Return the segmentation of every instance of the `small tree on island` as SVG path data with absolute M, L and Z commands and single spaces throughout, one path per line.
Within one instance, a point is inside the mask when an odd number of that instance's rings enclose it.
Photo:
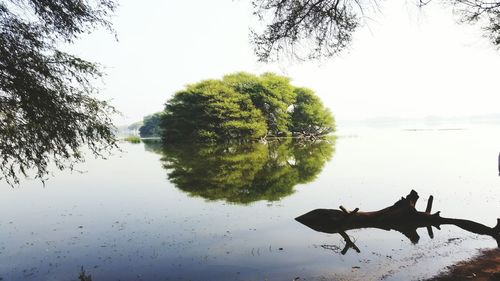
M 246 73 L 235 73 L 224 77 L 220 80 L 207 80 L 187 86 L 184 90 L 178 92 L 168 101 L 162 114 L 159 131 L 161 132 L 164 142 L 225 142 L 235 140 L 254 140 L 267 137 L 277 137 L 294 135 L 311 136 L 317 136 L 327 134 L 335 130 L 335 124 L 334 119 L 330 112 L 312 90 L 305 88 L 298 88 L 290 84 L 290 78 L 270 73 L 266 73 L 259 76 Z

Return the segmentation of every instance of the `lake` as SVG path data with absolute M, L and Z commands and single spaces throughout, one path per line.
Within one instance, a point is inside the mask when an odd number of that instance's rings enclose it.
M 18 187 L 12 188 L 2 182 L 0 189 L 0 280 L 76 280 L 82 268 L 94 281 L 107 280 L 416 280 L 434 275 L 452 263 L 474 256 L 480 249 L 497 247 L 496 241 L 490 236 L 471 233 L 452 225 L 443 225 L 440 230 L 434 228 L 434 239 L 430 238 L 425 228 L 418 228 L 418 243 L 413 242 L 400 232 L 371 228 L 345 231 L 360 252 L 350 249 L 343 253 L 346 242 L 341 235 L 317 232 L 293 219 L 316 208 L 338 209 L 340 205 L 362 211 L 378 210 L 391 205 L 414 189 L 421 195 L 416 209 L 424 211 L 428 196 L 434 195 L 433 211 L 441 211 L 441 216 L 471 220 L 492 227 L 500 216 L 500 179 L 498 169 L 498 157 L 500 150 L 500 126 L 470 126 L 451 128 L 437 126 L 422 130 L 411 128 L 340 128 L 337 138 L 313 143 L 286 141 L 228 146 L 174 146 L 164 149 L 154 142 L 136 144 L 120 143 L 122 150 L 105 160 L 89 158 L 86 163 L 77 167 L 79 172 L 56 172 L 44 186 L 38 181 L 25 181 Z

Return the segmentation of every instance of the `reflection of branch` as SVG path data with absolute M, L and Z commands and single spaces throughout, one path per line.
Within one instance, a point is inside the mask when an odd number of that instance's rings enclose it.
M 78 279 L 81 281 L 92 281 L 92 278 L 90 274 L 86 274 L 85 269 L 84 271 L 83 267 L 82 265 L 79 275 Z
M 496 227 L 489 227 L 473 221 L 461 219 L 445 218 L 440 216 L 440 211 L 431 215 L 433 200 L 433 196 L 429 197 L 425 212 L 420 212 L 416 210 L 415 205 L 419 197 L 417 193 L 413 190 L 405 197 L 403 197 L 392 206 L 373 212 L 359 212 L 358 207 L 352 212 L 340 205 L 340 210 L 324 209 L 317 209 L 296 218 L 296 220 L 317 231 L 328 233 L 338 233 L 343 237 L 346 242 L 346 246 L 342 252 L 344 255 L 350 247 L 359 252 L 359 250 L 356 246 L 349 238 L 345 231 L 352 229 L 367 228 L 377 228 L 387 230 L 395 230 L 401 233 L 407 237 L 414 243 L 418 242 L 420 238 L 416 230 L 421 227 L 425 227 L 430 238 L 434 237 L 432 226 L 440 230 L 440 225 L 454 225 L 470 232 L 482 235 L 488 235 L 494 238 L 500 247 L 500 219 L 498 219 Z
M 339 232 L 339 233 L 344 239 L 346 243 L 346 244 L 343 250 L 341 251 L 342 255 L 345 255 L 347 251 L 351 248 L 353 248 L 356 252 L 360 253 L 360 251 L 359 249 L 350 238 L 344 231 Z
M 333 252 L 337 253 L 341 252 L 341 251 L 340 247 L 336 245 L 332 245 L 324 244 L 325 245 L 320 245 L 320 247 L 324 249 L 333 251 Z
M 339 232 L 339 233 L 343 238 L 346 244 L 345 245 L 343 249 L 336 245 L 327 245 L 329 244 L 320 245 L 323 249 L 330 250 L 336 253 L 340 253 L 344 256 L 350 248 L 354 249 L 356 252 L 360 253 L 359 249 L 346 233 L 342 231 L 343 232 Z

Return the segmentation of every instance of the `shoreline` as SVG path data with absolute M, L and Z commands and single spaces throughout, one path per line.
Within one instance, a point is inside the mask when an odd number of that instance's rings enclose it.
M 500 281 L 500 248 L 482 250 L 479 254 L 471 258 L 447 267 L 443 272 L 431 278 L 424 280 L 427 281 L 459 281 L 464 280 L 487 281 Z

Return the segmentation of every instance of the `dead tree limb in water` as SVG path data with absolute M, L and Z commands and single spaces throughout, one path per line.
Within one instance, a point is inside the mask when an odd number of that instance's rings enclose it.
M 479 223 L 470 220 L 449 218 L 441 217 L 439 212 L 431 214 L 433 200 L 433 196 L 429 197 L 425 212 L 416 211 L 415 205 L 419 197 L 417 193 L 413 190 L 405 197 L 403 197 L 391 206 L 377 211 L 369 212 L 360 212 L 358 207 L 353 211 L 348 211 L 345 207 L 339 206 L 340 210 L 332 209 L 316 209 L 296 218 L 297 221 L 319 232 L 332 233 L 338 233 L 346 240 L 346 248 L 342 251 L 343 255 L 350 248 L 360 251 L 345 232 L 352 229 L 369 228 L 376 228 L 386 230 L 395 230 L 403 234 L 410 239 L 413 243 L 417 243 L 420 238 L 416 230 L 421 227 L 426 227 L 430 238 L 434 237 L 432 226 L 440 229 L 440 225 L 454 225 L 470 232 L 482 235 L 488 235 L 492 237 L 497 241 L 498 247 L 500 247 L 500 219 L 497 219 L 497 225 L 494 227 L 489 227 Z

